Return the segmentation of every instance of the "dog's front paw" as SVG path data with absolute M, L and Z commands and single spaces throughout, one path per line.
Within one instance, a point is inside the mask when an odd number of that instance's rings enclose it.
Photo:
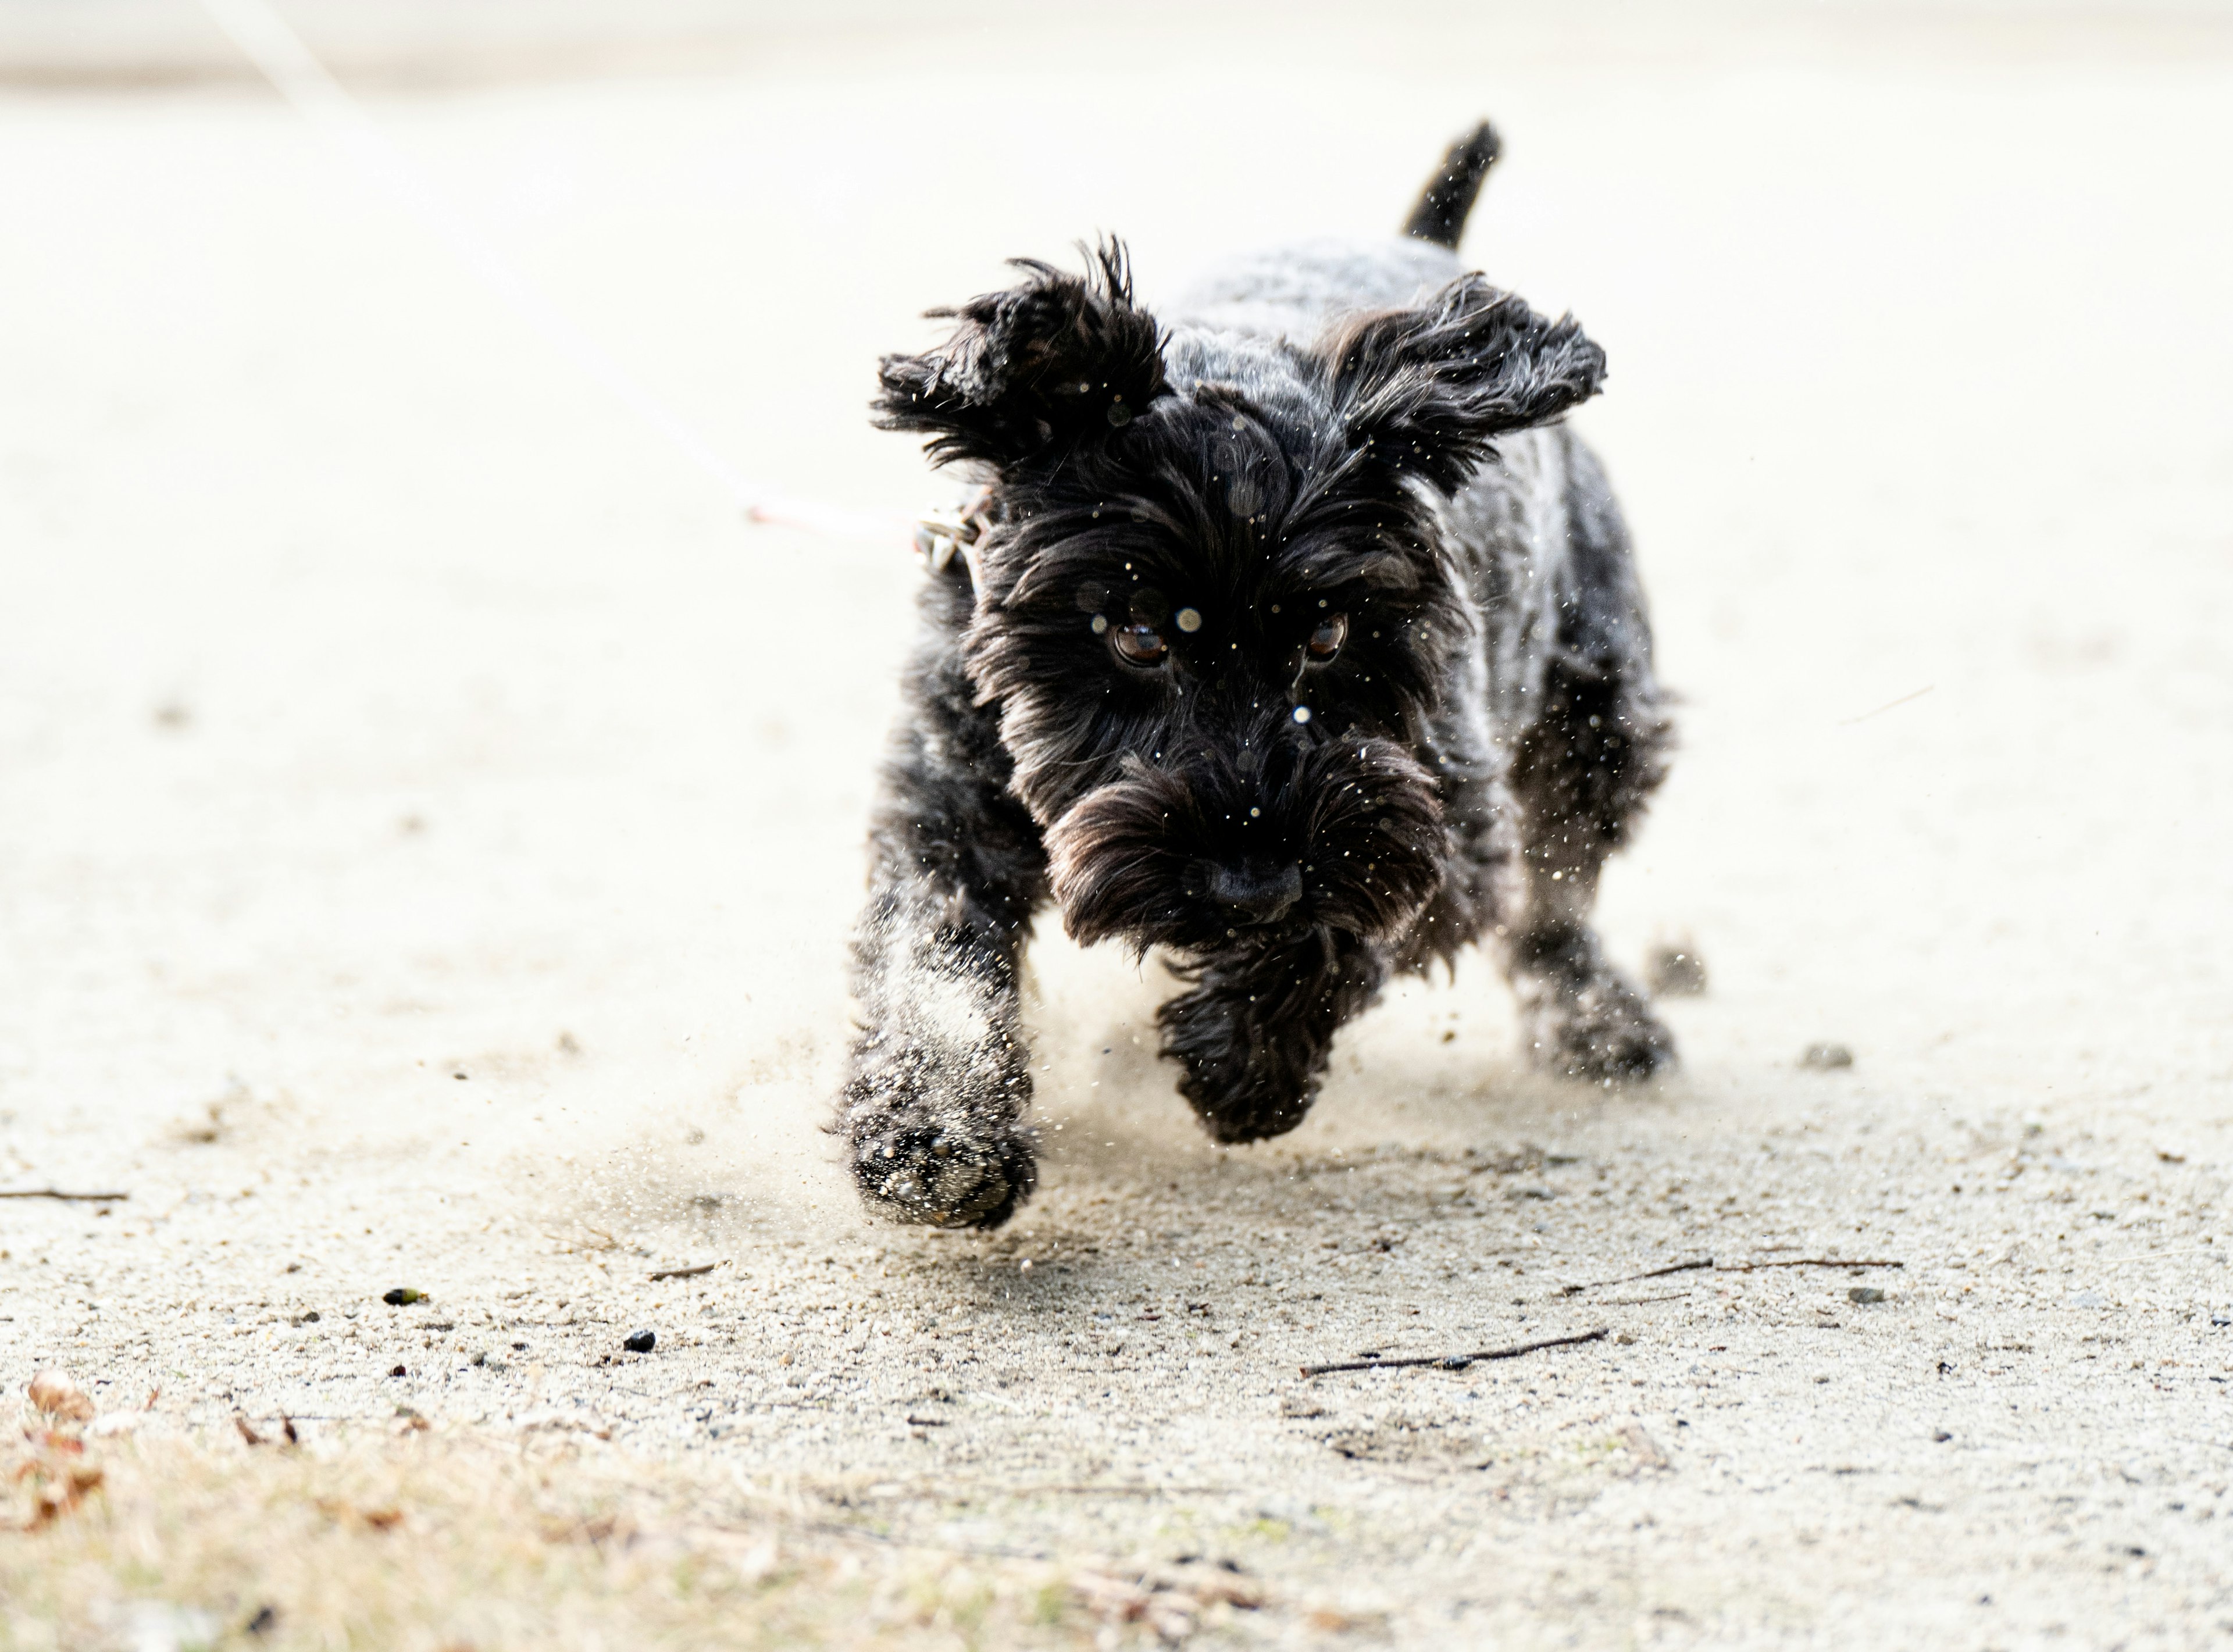
M 854 1074 L 846 1088 L 839 1126 L 851 1144 L 851 1170 L 864 1197 L 885 1213 L 903 1221 L 946 1227 L 993 1228 L 1006 1221 L 1032 1192 L 1036 1180 L 1035 1154 L 1022 1120 L 1032 1083 L 1020 1047 L 995 1038 L 958 1053 L 928 1039 L 869 1037 L 856 1049 Z
M 1027 1137 L 1019 1131 L 980 1135 L 964 1128 L 900 1126 L 854 1145 L 852 1170 L 865 1198 L 901 1221 L 949 1228 L 995 1228 L 1008 1220 L 1037 1184 L 1035 1156 Z
M 1538 1066 L 1566 1076 L 1605 1084 L 1640 1082 L 1674 1067 L 1676 1058 L 1673 1035 L 1652 1013 L 1644 996 L 1616 974 L 1598 975 L 1568 992 L 1545 995 L 1527 1018 L 1531 1055 Z

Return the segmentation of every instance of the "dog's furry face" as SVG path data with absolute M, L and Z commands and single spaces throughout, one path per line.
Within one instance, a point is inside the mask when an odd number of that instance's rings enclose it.
M 1383 942 L 1406 927 L 1437 888 L 1446 853 L 1437 784 L 1418 753 L 1464 614 L 1433 519 L 1431 497 L 1462 486 L 1498 433 L 1553 418 L 1597 388 L 1603 357 L 1571 322 L 1549 323 L 1475 276 L 1458 280 L 1419 308 L 1357 315 L 1318 345 L 1221 356 L 1197 335 L 1172 341 L 1132 302 L 1121 248 L 1105 247 L 1083 279 L 1031 263 L 1022 284 L 963 306 L 953 339 L 936 354 L 886 359 L 877 409 L 888 426 L 930 433 L 934 457 L 976 464 L 993 482 L 964 660 L 981 699 L 999 706 L 1016 791 L 1046 836 L 1053 890 L 1071 933 L 1084 942 L 1114 935 L 1199 959 L 1323 930 Z

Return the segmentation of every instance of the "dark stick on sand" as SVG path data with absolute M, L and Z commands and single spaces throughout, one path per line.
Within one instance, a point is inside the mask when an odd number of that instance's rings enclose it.
M 1545 1350 L 1593 1343 L 1604 1338 L 1610 1333 L 1603 1327 L 1585 1333 L 1539 1341 L 1505 1349 L 1458 1354 L 1388 1359 L 1378 1358 L 1302 1366 L 1301 1375 L 1312 1376 L 1349 1371 L 1431 1367 L 1459 1371 L 1475 1363 L 1504 1360 Z
M 1561 1293 L 1567 1295 L 1578 1294 L 1585 1291 L 1622 1284 L 1656 1278 L 1684 1272 L 1712 1270 L 1715 1265 L 1711 1257 L 1696 1260 L 1677 1264 L 1611 1279 L 1566 1285 Z
M 719 1265 L 719 1262 L 653 1272 L 648 1277 L 651 1281 L 655 1281 L 697 1277 L 711 1272 Z
M 1614 1279 L 1569 1285 L 1562 1287 L 1562 1294 L 1570 1296 L 1595 1289 L 1690 1272 L 1744 1272 L 1780 1268 L 1820 1267 L 1835 1269 L 1904 1268 L 1904 1261 L 1881 1259 L 1805 1259 L 1764 1260 L 1722 1265 L 1709 1258 L 1659 1268 Z
M 74 1193 L 49 1188 L 0 1191 L 0 1200 L 25 1199 L 49 1199 L 64 1201 L 106 1202 L 128 1200 L 131 1195 L 127 1192 Z

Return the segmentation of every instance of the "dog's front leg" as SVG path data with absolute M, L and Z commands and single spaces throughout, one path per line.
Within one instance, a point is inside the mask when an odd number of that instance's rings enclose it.
M 1017 984 L 1032 912 L 1045 893 L 1045 861 L 1036 826 L 1006 790 L 996 745 L 960 680 L 934 670 L 917 675 L 906 738 L 886 771 L 873 826 L 870 896 L 854 942 L 854 987 L 864 1024 L 854 1047 L 835 1127 L 849 1143 L 852 1171 L 865 1198 L 902 1220 L 952 1227 L 994 1227 L 1010 1217 L 1035 1186 L 1035 1156 L 1024 1118 L 1032 1088 Z
M 1034 1154 L 1023 1122 L 1032 1088 L 1017 989 L 1022 926 L 986 920 L 985 890 L 958 883 L 952 866 L 907 853 L 880 832 L 870 901 L 856 941 L 856 992 L 866 1022 L 853 1050 L 837 1125 L 850 1143 L 853 1173 L 864 1196 L 901 1219 L 946 1226 L 994 1227 L 1012 1215 L 1035 1183 Z
M 1213 1136 L 1221 1142 L 1238 1143 L 1283 1134 L 1299 1125 L 1315 1098 L 1337 1031 L 1373 1001 L 1388 975 L 1385 953 L 1355 935 L 1327 929 L 1206 960 L 1195 970 L 1193 989 L 1162 1005 L 1162 1052 L 1185 1069 L 1178 1085 Z

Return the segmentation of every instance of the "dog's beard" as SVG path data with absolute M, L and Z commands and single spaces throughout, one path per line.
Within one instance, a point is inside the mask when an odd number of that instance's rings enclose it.
M 1315 931 L 1338 931 L 1380 943 L 1408 927 L 1441 884 L 1445 832 L 1433 778 L 1403 746 L 1381 738 L 1353 736 L 1289 738 L 1240 753 L 1215 752 L 1164 767 L 1128 757 L 1117 778 L 1089 790 L 1047 829 L 1051 886 L 1070 934 L 1082 944 L 1122 936 L 1142 953 L 1158 946 L 1195 959 Z M 1270 875 L 1292 866 L 1300 868 L 1300 894 L 1286 911 L 1263 923 L 1247 922 L 1208 893 L 1217 868 L 1258 868 Z

